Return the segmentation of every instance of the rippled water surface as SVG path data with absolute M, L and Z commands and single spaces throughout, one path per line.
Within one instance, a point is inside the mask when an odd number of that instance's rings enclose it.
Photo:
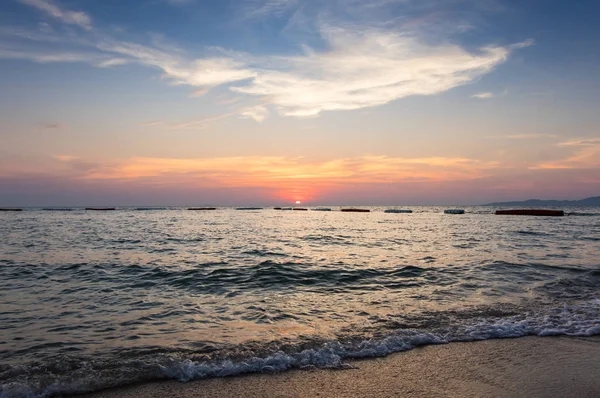
M 343 358 L 383 355 L 422 344 L 534 334 L 600 334 L 600 209 L 566 209 L 579 214 L 560 218 L 495 216 L 492 208 L 469 208 L 466 215 L 443 215 L 443 208 L 421 207 L 412 214 L 386 214 L 377 207 L 370 213 L 217 210 L 196 212 L 179 209 L 149 211 L 121 210 L 109 212 L 28 210 L 20 213 L 0 213 L 0 396 L 39 396 L 91 390 L 141 380 L 170 377 L 183 379 L 310 366 L 343 366 Z

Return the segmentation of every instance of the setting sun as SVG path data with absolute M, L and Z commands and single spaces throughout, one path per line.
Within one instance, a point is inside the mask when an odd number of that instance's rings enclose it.
M 298 204 L 301 204 L 301 201 L 298 200 L 294 203 Z

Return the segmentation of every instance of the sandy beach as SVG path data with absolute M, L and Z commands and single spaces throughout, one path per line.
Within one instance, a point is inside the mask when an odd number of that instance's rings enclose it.
M 468 343 L 454 343 L 446 345 L 428 346 L 378 359 L 363 360 L 350 362 L 354 369 L 342 370 L 298 370 L 275 374 L 257 374 L 227 378 L 201 380 L 187 383 L 172 381 L 156 382 L 84 395 L 89 398 L 183 397 L 191 398 L 222 397 L 388 397 L 396 396 L 409 397 L 600 397 L 600 337 L 581 338 L 559 337 L 527 337 L 517 339 L 492 340 Z

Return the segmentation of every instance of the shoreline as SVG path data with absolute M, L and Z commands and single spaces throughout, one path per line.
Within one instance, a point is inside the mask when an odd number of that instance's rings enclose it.
M 77 396 L 88 398 L 186 397 L 191 398 L 244 396 L 249 397 L 384 397 L 398 396 L 409 397 L 580 397 L 600 397 L 600 336 L 586 337 L 530 337 L 503 339 L 424 346 L 385 357 L 346 361 L 355 368 L 344 370 L 293 370 L 272 374 L 251 374 L 222 378 L 212 378 L 183 383 L 171 380 L 151 382 L 85 394 Z

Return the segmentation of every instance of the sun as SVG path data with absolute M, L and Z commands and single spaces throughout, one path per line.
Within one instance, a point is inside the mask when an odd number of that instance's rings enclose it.
M 298 204 L 301 204 L 301 201 L 298 200 L 294 203 Z

